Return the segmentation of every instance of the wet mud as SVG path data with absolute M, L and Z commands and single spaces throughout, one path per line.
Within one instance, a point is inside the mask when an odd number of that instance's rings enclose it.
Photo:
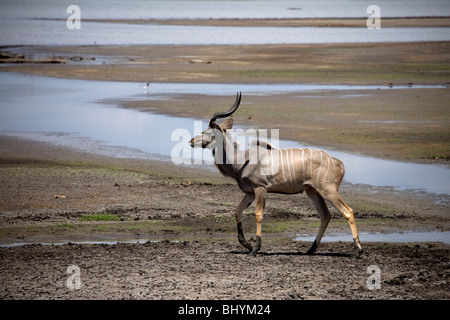
M 353 245 L 349 242 L 322 244 L 320 252 L 314 255 L 305 255 L 311 243 L 295 243 L 291 241 L 265 241 L 260 253 L 253 257 L 235 241 L 185 241 L 177 243 L 165 241 L 156 243 L 103 245 L 72 245 L 54 246 L 32 245 L 13 248 L 0 248 L 1 299 L 283 299 L 450 299 L 448 246 L 437 243 L 403 244 L 382 244 L 366 243 L 361 260 L 353 257 Z M 73 273 L 67 270 L 71 265 L 79 268 L 78 278 L 79 290 L 75 285 Z M 380 269 L 378 276 L 372 273 L 373 265 Z

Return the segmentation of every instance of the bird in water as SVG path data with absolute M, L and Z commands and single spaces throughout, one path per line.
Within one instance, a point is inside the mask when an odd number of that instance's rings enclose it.
M 150 91 L 150 82 L 147 82 L 145 86 L 144 87 L 144 92 L 149 93 Z

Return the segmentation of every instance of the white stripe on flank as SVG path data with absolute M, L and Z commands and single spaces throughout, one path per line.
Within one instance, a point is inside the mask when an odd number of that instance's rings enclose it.
M 291 180 L 292 180 L 290 167 L 289 154 L 289 149 L 286 149 L 286 162 L 288 170 L 289 178 L 289 184 L 291 184 Z
M 317 185 L 319 185 L 320 172 L 322 165 L 322 150 L 318 150 L 320 154 L 320 163 L 317 174 L 317 180 L 316 178 L 317 182 L 316 180 Z
M 297 187 L 297 182 L 295 173 L 295 169 L 294 154 L 294 149 L 291 149 L 291 161 L 293 172 L 294 185 L 295 184 Z
M 305 180 L 305 168 L 304 153 L 304 149 L 300 149 L 302 150 L 302 169 L 303 179 L 303 183 Z
M 274 176 L 277 172 L 274 172 L 274 166 L 273 153 L 274 153 L 272 149 L 271 151 L 271 167 L 270 174 Z M 278 172 L 278 167 L 277 170 Z
M 310 150 L 310 171 L 311 183 L 313 182 L 312 179 L 313 179 L 312 176 L 313 171 L 312 168 L 312 153 L 313 155 L 312 149 L 308 149 Z
M 282 173 L 283 175 L 284 183 L 286 183 L 286 179 L 284 171 L 284 165 L 282 153 L 283 153 L 282 150 L 284 149 L 279 150 L 280 152 L 280 160 L 282 167 Z
M 333 159 L 330 155 L 331 161 L 333 164 L 333 173 L 335 170 L 335 161 L 333 161 Z
M 324 177 L 323 182 L 324 183 L 326 183 L 326 180 L 328 173 L 330 165 L 329 163 L 330 157 L 326 152 L 325 154 L 327 157 L 327 170 Z

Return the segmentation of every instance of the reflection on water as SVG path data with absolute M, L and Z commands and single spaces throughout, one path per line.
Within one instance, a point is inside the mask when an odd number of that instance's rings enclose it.
M 404 231 L 406 232 L 383 233 L 359 233 L 359 237 L 362 243 L 367 242 L 398 242 L 402 243 L 411 242 L 442 242 L 446 244 L 450 244 L 450 231 L 441 232 L 439 231 L 425 231 L 421 232 L 417 231 Z M 324 242 L 352 241 L 352 238 L 351 234 L 342 234 L 325 234 L 321 241 Z M 294 238 L 294 241 L 306 241 L 311 242 L 315 240 L 316 235 L 310 235 L 306 236 L 298 236 Z
M 143 84 L 59 79 L 36 76 L 0 73 L 0 134 L 27 138 L 78 149 L 89 152 L 122 157 L 169 159 L 174 148 L 181 140 L 171 141 L 172 133 L 178 129 L 186 129 L 192 137 L 197 128 L 194 119 L 160 115 L 119 108 L 100 102 L 106 100 L 143 99 L 147 97 L 143 91 Z M 329 151 L 330 154 L 342 160 L 346 166 L 345 181 L 376 186 L 391 186 L 400 189 L 412 189 L 439 194 L 450 195 L 450 170 L 443 166 L 406 163 L 359 156 L 343 152 Z M 255 85 L 195 84 L 158 84 L 152 85 L 152 99 L 166 99 L 177 95 L 193 93 L 202 94 L 223 94 L 234 96 L 237 91 L 242 91 L 244 96 L 248 94 L 278 94 L 284 92 L 307 91 L 306 87 L 295 85 Z M 343 90 L 355 87 L 321 86 L 310 86 L 308 90 Z M 280 141 L 280 147 L 303 147 L 299 142 L 287 141 Z M 188 159 L 194 155 L 194 150 L 189 147 Z M 205 158 L 210 157 L 210 150 L 205 150 Z M 147 100 L 151 107 L 152 100 Z M 387 87 L 382 89 L 393 90 Z M 201 124 L 206 127 L 205 121 Z
M 367 242 L 396 242 L 400 243 L 415 242 L 441 242 L 445 244 L 450 244 L 450 232 L 430 231 L 425 231 L 421 232 L 417 231 L 405 231 L 407 232 L 383 233 L 359 233 L 359 236 L 362 243 Z M 56 245 L 79 244 L 102 245 L 113 245 L 122 243 L 129 244 L 143 244 L 149 242 L 154 242 L 169 241 L 165 239 L 144 239 L 115 239 L 95 240 L 73 241 L 66 240 L 55 242 L 26 242 L 28 241 L 0 244 L 0 247 L 15 247 L 27 245 Z M 352 241 L 351 234 L 327 234 L 322 238 L 322 242 Z M 307 236 L 298 236 L 293 239 L 295 241 L 300 241 L 313 242 L 315 239 L 315 235 L 311 235 Z M 180 241 L 177 240 L 171 240 L 170 242 L 176 243 Z

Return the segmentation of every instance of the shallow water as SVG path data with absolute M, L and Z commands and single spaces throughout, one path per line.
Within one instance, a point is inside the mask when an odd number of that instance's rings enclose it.
M 187 144 L 189 139 L 207 126 L 206 122 L 189 118 L 173 117 L 135 110 L 119 108 L 114 104 L 113 100 L 147 99 L 149 108 L 155 99 L 170 99 L 183 94 L 220 94 L 234 96 L 239 89 L 244 95 L 279 94 L 285 92 L 333 90 L 339 91 L 363 89 L 384 90 L 396 90 L 388 87 L 368 86 L 336 86 L 314 85 L 306 86 L 281 84 L 277 85 L 181 84 L 158 83 L 152 85 L 152 94 L 145 94 L 143 84 L 99 81 L 73 80 L 7 73 L 0 73 L 0 134 L 47 142 L 55 145 L 72 148 L 83 151 L 122 158 L 130 158 L 172 160 L 174 148 L 182 145 L 187 152 L 174 153 L 174 157 L 184 157 L 190 165 L 206 167 L 200 160 L 198 164 L 193 164 L 196 159 L 211 161 L 210 150 L 193 151 Z M 444 203 L 448 200 L 450 193 L 450 169 L 443 166 L 418 164 L 399 162 L 361 156 L 344 152 L 327 151 L 333 156 L 342 160 L 346 166 L 345 182 L 381 187 L 394 187 L 399 190 L 409 189 L 444 195 Z M 279 147 L 304 147 L 301 143 L 293 141 L 280 141 Z M 188 136 L 172 136 L 176 130 L 183 130 Z
M 0 20 L 0 28 L 2 32 L 0 36 L 0 45 L 36 45 L 59 46 L 102 45 L 246 45 L 269 44 L 309 44 L 332 43 L 356 43 L 438 41 L 450 41 L 450 28 L 384 28 L 377 30 L 370 30 L 366 28 L 329 28 L 261 27 L 229 27 L 195 26 L 127 24 L 83 22 L 81 30 L 68 30 L 64 21 L 30 20 Z
M 450 231 L 441 232 L 439 231 L 404 231 L 406 232 L 384 233 L 359 233 L 360 242 L 397 242 L 401 243 L 414 242 L 441 242 L 446 244 L 450 244 Z M 352 241 L 352 237 L 350 233 L 347 234 L 339 233 L 333 234 L 325 234 L 321 241 L 324 242 Z M 294 241 L 303 241 L 314 242 L 316 235 L 302 235 L 294 237 Z
M 76 5 L 80 7 L 81 28 L 72 30 L 67 28 L 66 21 L 70 15 L 66 12 L 67 7 L 74 4 L 72 0 L 44 0 L 40 1 L 24 0 L 11 1 L 1 0 L 0 21 L 0 45 L 109 45 L 184 45 L 219 44 L 226 45 L 249 44 L 295 44 L 365 42 L 446 41 L 450 40 L 450 28 L 383 28 L 376 30 L 368 30 L 363 23 L 363 28 L 307 28 L 257 27 L 223 27 L 140 24 L 124 24 L 89 22 L 82 19 L 228 19 L 232 18 L 245 19 L 252 18 L 265 19 L 336 17 L 351 17 L 365 20 L 370 16 L 365 12 L 370 4 L 366 1 L 171 1 L 147 1 L 141 0 L 123 1 L 106 1 L 77 0 Z M 422 1 L 401 1 L 380 1 L 381 18 L 394 17 L 415 17 L 450 16 L 450 2 L 444 0 Z
M 360 233 L 359 237 L 362 243 L 367 242 L 396 242 L 400 243 L 417 242 L 441 242 L 445 244 L 450 244 L 450 231 L 441 232 L 439 231 L 404 231 L 406 232 L 384 233 Z M 134 243 L 143 244 L 149 242 L 155 242 L 168 241 L 164 239 L 149 239 L 141 238 L 139 239 L 116 239 L 94 240 L 73 241 L 65 240 L 54 242 L 31 242 L 29 241 L 0 244 L 0 247 L 13 247 L 36 244 L 43 245 L 56 245 L 79 244 L 90 244 L 113 245 L 120 243 Z M 325 242 L 352 241 L 351 234 L 337 233 L 333 234 L 325 234 L 321 241 Z M 299 241 L 313 242 L 315 239 L 315 235 L 299 235 L 292 240 Z M 180 242 L 177 240 L 173 240 L 169 242 Z
M 419 17 L 446 16 L 450 15 L 450 3 L 446 0 L 397 0 L 389 1 L 385 0 L 374 3 L 363 0 L 344 0 L 340 1 L 326 0 L 318 0 L 312 1 L 308 0 L 246 1 L 203 1 L 131 0 L 110 0 L 106 1 L 98 0 L 47 0 L 36 1 L 32 0 L 0 0 L 1 7 L 0 18 L 51 18 L 55 19 L 67 18 L 66 9 L 69 5 L 76 4 L 81 8 L 82 18 L 91 19 L 225 19 L 236 18 L 240 19 L 299 18 L 337 18 L 341 17 L 364 18 L 368 17 L 366 10 L 369 5 L 376 4 L 380 7 L 382 17 Z

